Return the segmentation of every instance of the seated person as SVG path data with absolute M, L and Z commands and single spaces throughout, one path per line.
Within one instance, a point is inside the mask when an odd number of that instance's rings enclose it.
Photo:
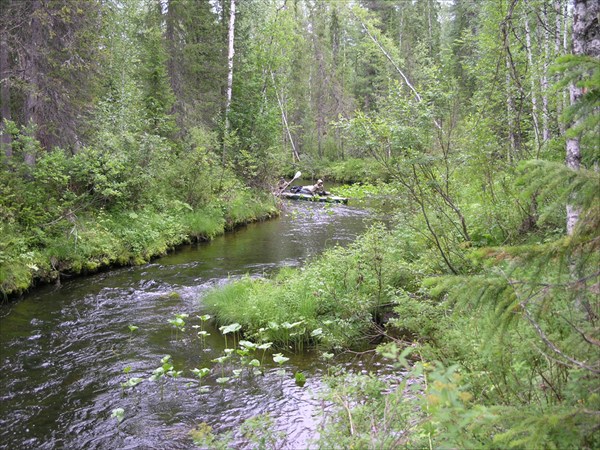
M 304 186 L 300 189 L 299 193 L 313 195 L 319 194 L 323 194 L 325 193 L 324 189 L 323 182 L 320 178 L 316 184 L 312 185 Z
M 284 178 L 280 178 L 280 180 L 279 180 L 276 188 L 276 192 L 279 193 L 283 192 L 288 185 L 288 184 Z

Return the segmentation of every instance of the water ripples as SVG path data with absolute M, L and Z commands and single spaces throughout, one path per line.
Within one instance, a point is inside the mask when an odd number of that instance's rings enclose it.
M 190 370 L 215 365 L 209 361 L 221 355 L 224 343 L 217 330 L 205 324 L 211 335 L 203 348 L 191 326 L 200 322 L 194 317 L 203 313 L 199 299 L 206 290 L 245 275 L 262 276 L 284 266 L 297 266 L 331 246 L 348 244 L 368 225 L 370 217 L 368 212 L 337 205 L 291 204 L 281 219 L 251 225 L 201 245 L 191 245 L 145 266 L 121 268 L 70 280 L 59 287 L 46 285 L 14 304 L 0 306 L 0 360 L 4 368 L 0 373 L 0 448 L 19 449 L 83 448 L 88 449 L 186 449 L 191 447 L 190 430 L 204 422 L 217 433 L 235 430 L 245 419 L 268 412 L 275 422 L 277 430 L 285 432 L 287 448 L 308 447 L 318 424 L 316 395 L 322 389 L 321 378 L 326 369 L 314 355 L 290 355 L 284 378 L 267 362 L 264 375 L 231 380 L 224 386 L 218 385 L 219 367 L 203 382 L 211 391 L 202 394 Z M 183 370 L 181 377 L 167 382 L 162 393 L 159 383 L 147 380 L 166 354 L 171 354 L 176 370 Z M 177 313 L 189 313 L 187 332 L 177 332 L 167 321 Z M 304 388 L 296 386 L 292 374 L 297 370 L 304 371 L 308 380 Z M 132 377 L 144 378 L 143 382 L 134 388 L 123 389 L 120 384 Z M 125 420 L 118 426 L 111 413 L 116 407 L 125 409 Z M 359 364 L 353 363 L 354 370 L 363 370 Z M 129 330 L 130 325 L 140 327 L 134 331 Z

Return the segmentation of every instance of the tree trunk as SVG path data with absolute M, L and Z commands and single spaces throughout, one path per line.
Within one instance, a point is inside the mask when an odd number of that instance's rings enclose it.
M 1 110 L 0 127 L 1 139 L 0 143 L 1 147 L 0 151 L 4 151 L 8 158 L 12 157 L 11 135 L 6 132 L 6 127 L 5 120 L 11 120 L 10 98 L 9 75 L 10 75 L 9 66 L 8 43 L 5 35 L 3 34 L 0 38 L 0 96 Z
M 598 15 L 600 11 L 600 5 L 597 0 L 573 0 L 573 34 L 572 39 L 573 49 L 572 51 L 574 55 L 600 56 L 600 26 L 598 23 Z M 566 165 L 573 170 L 579 170 L 581 163 L 581 155 L 579 137 L 572 137 L 567 139 L 566 148 Z M 581 212 L 579 207 L 571 204 L 567 204 L 567 234 L 572 235 L 576 226 Z M 570 100 L 572 105 L 578 102 L 583 93 L 581 88 L 571 84 L 570 89 Z
M 541 24 L 544 31 L 544 58 L 543 71 L 541 79 L 542 103 L 542 139 L 544 143 L 550 139 L 549 122 L 548 79 L 548 70 L 550 62 L 550 38 L 547 5 L 543 5 L 543 11 L 544 23 Z
M 181 53 L 178 40 L 176 35 L 175 24 L 177 19 L 174 0 L 168 0 L 167 5 L 166 17 L 165 36 L 168 52 L 167 69 L 171 88 L 175 96 L 175 101 L 173 104 L 173 110 L 183 112 L 182 103 L 183 94 L 182 89 L 182 80 L 180 58 Z
M 559 0 L 556 1 L 556 39 L 555 48 L 556 52 L 555 56 L 557 57 L 562 54 L 565 55 L 568 53 L 568 7 L 565 1 L 564 7 Z M 559 118 L 562 114 L 562 112 L 567 105 L 567 92 L 563 90 L 562 101 L 557 102 L 557 111 Z M 561 134 L 565 134 L 566 128 L 563 121 L 559 120 L 559 129 Z M 562 39 L 562 46 L 561 43 L 561 37 Z
M 509 147 L 507 153 L 507 162 L 511 163 L 514 157 L 516 150 L 516 142 L 515 131 L 514 116 L 515 106 L 512 92 L 510 70 L 511 72 L 511 67 L 509 55 L 505 55 L 506 69 L 506 79 L 505 83 L 506 87 L 506 99 L 507 117 L 508 135 Z
M 231 107 L 232 96 L 233 76 L 234 43 L 235 29 L 235 23 L 236 5 L 235 0 L 230 0 L 230 14 L 228 30 L 228 67 L 227 86 L 226 95 L 225 118 L 225 133 L 228 134 L 230 130 L 229 115 Z M 223 147 L 223 165 L 226 161 L 226 144 Z
M 231 106 L 232 95 L 233 77 L 234 48 L 235 26 L 236 5 L 235 0 L 230 0 L 230 15 L 228 29 L 228 73 L 227 80 L 226 103 L 226 128 L 229 129 L 229 114 Z
M 538 115 L 538 101 L 536 91 L 536 72 L 534 67 L 531 40 L 531 32 L 527 15 L 525 17 L 526 48 L 529 67 L 531 73 L 530 77 L 531 89 L 532 117 L 535 135 L 536 152 L 539 156 L 540 144 L 540 131 Z
M 27 93 L 25 103 L 24 117 L 26 125 L 33 124 L 36 128 L 36 138 L 40 136 L 40 129 L 43 125 L 40 120 L 39 115 L 41 109 L 40 78 L 39 69 L 40 49 L 42 46 L 42 31 L 39 16 L 41 12 L 42 6 L 39 0 L 34 0 L 32 5 L 31 22 L 31 33 L 29 42 L 26 50 L 27 56 L 26 68 L 29 74 Z M 24 160 L 27 165 L 34 166 L 36 162 L 36 154 L 27 152 L 24 155 Z

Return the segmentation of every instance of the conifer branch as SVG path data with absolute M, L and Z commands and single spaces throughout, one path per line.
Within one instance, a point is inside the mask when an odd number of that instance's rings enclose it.
M 527 306 L 528 302 L 541 293 L 547 292 L 548 288 L 544 288 L 543 290 L 534 294 L 525 300 L 518 302 L 525 316 L 540 338 L 548 348 L 565 360 L 578 367 L 589 371 L 595 374 L 600 374 L 600 369 L 592 367 L 565 354 L 558 346 L 551 341 L 544 332 L 541 327 L 533 317 Z M 514 293 L 518 298 L 519 294 L 515 288 Z M 509 285 L 513 286 L 509 279 L 508 281 Z

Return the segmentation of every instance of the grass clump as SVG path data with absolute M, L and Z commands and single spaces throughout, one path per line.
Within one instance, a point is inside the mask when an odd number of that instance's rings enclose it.
M 385 278 L 384 273 L 394 274 L 393 270 L 383 270 L 395 265 L 394 253 L 388 250 L 390 235 L 382 226 L 375 226 L 364 236 L 348 248 L 336 247 L 329 250 L 321 257 L 300 270 L 288 268 L 281 269 L 272 279 L 246 277 L 210 292 L 203 298 L 203 302 L 219 324 L 240 323 L 245 333 L 254 339 L 270 341 L 281 347 L 301 350 L 306 345 L 315 345 L 324 349 L 359 346 L 366 341 L 390 296 L 389 283 L 393 282 L 393 277 Z

